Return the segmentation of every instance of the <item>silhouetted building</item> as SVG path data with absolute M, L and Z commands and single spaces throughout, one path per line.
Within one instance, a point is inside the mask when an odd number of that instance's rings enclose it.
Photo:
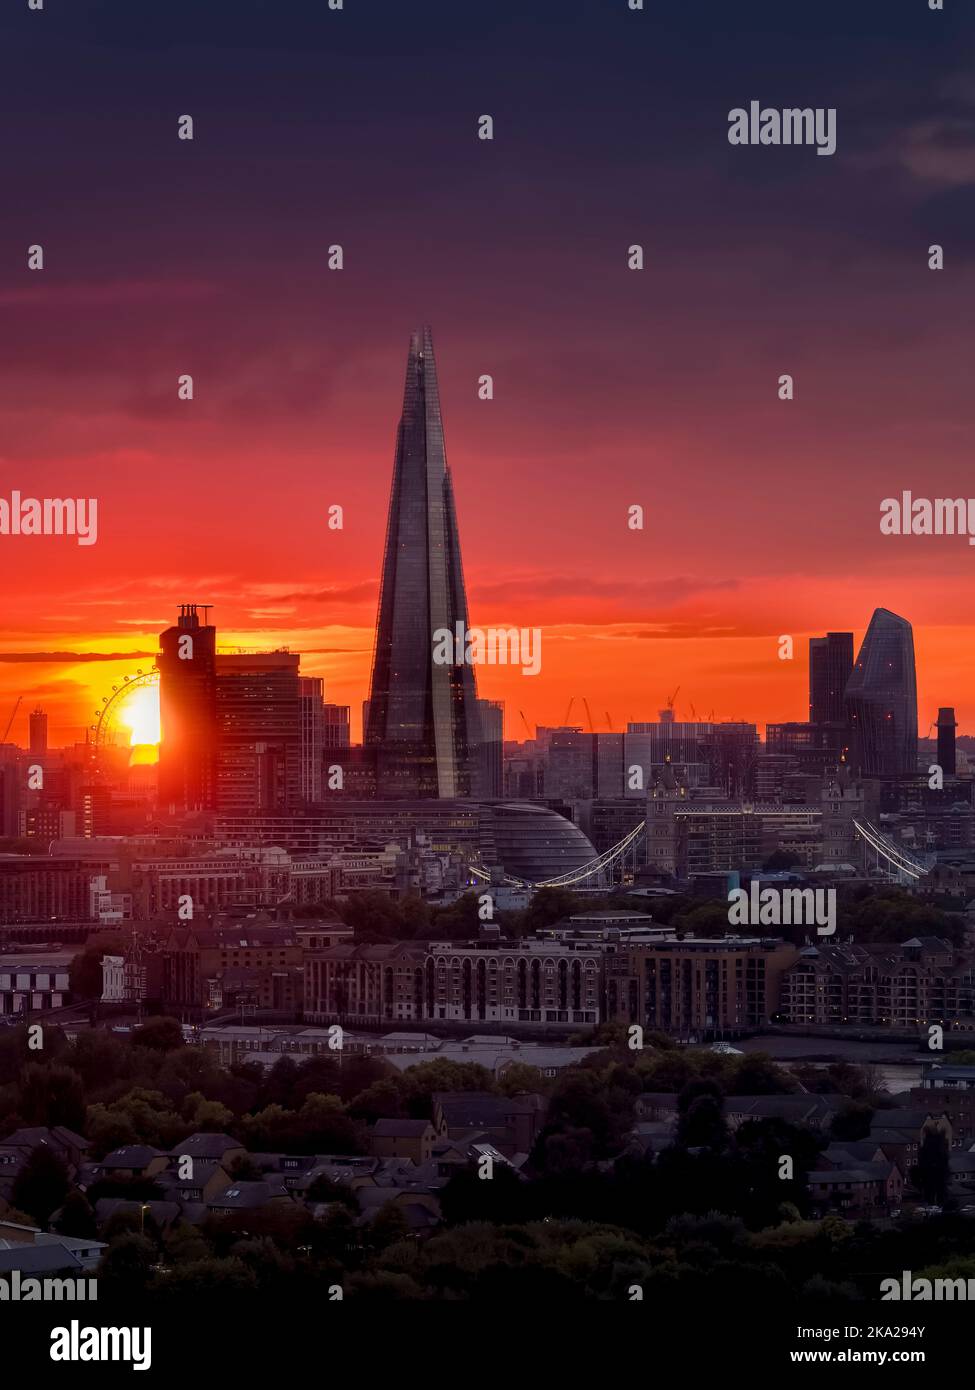
M 302 743 L 299 657 L 284 650 L 253 654 L 219 654 L 216 663 L 218 750 L 218 805 L 221 812 L 242 814 L 295 809 L 302 803 Z
M 323 679 L 314 677 L 299 677 L 299 689 L 301 732 L 301 789 L 302 799 L 309 802 L 319 802 L 322 795 L 322 777 L 326 730 Z
M 546 796 L 561 798 L 568 802 L 593 798 L 593 757 L 592 736 L 577 729 L 559 729 L 552 731 L 547 751 L 544 783 Z
M 937 729 L 937 761 L 945 776 L 954 776 L 956 771 L 956 745 L 955 741 L 957 724 L 953 707 L 940 707 L 938 712 Z
M 13 744 L 0 744 L 0 835 L 7 837 L 16 837 L 22 834 L 21 828 L 26 800 L 27 780 L 22 750 Z
M 621 794 L 642 802 L 665 766 L 680 770 L 686 786 L 708 785 L 712 779 L 712 755 L 716 730 L 719 726 L 709 721 L 674 721 L 672 710 L 661 710 L 659 722 L 632 722 L 628 724 L 622 751 Z
M 736 798 L 752 795 L 754 790 L 754 770 L 759 744 L 756 726 L 750 723 L 729 721 L 714 725 L 705 742 L 705 749 L 710 775 L 711 784 L 723 790 L 729 797 Z
M 616 845 L 630 833 L 639 822 L 646 819 L 646 794 L 642 800 L 619 797 L 601 797 L 594 800 L 580 826 L 585 831 L 597 854 L 601 854 Z M 639 841 L 625 858 L 624 868 L 631 869 L 645 863 L 645 850 Z
M 812 724 L 842 724 L 846 717 L 844 698 L 846 687 L 853 668 L 853 634 L 849 632 L 834 632 L 809 640 L 809 719 Z
M 325 703 L 324 708 L 325 736 L 325 749 L 342 748 L 348 748 L 350 744 L 350 707 Z
M 917 705 L 914 649 L 912 627 L 906 620 L 882 608 L 874 612 L 846 688 L 845 700 L 851 732 L 851 759 L 855 770 L 862 776 L 915 776 L 917 771 Z
M 181 811 L 207 810 L 215 808 L 217 773 L 216 655 L 216 627 L 200 621 L 197 604 L 181 604 L 177 624 L 161 634 L 158 658 L 161 736 L 158 775 L 160 806 Z
M 29 719 L 29 750 L 32 755 L 43 757 L 48 751 L 48 716 L 40 707 L 36 707 L 31 713 Z
M 438 385 L 430 329 L 412 335 L 407 366 L 403 411 L 399 425 L 383 569 L 365 745 L 375 751 L 378 794 L 383 797 L 467 797 L 475 791 L 480 738 L 474 670 L 457 651 L 463 665 L 434 662 L 434 633 L 444 629 L 454 636 L 458 623 L 467 628 L 468 613 L 451 479 L 446 462 Z
M 794 759 L 799 772 L 809 775 L 820 776 L 837 767 L 842 758 L 848 754 L 849 734 L 845 723 L 812 723 L 786 722 L 766 725 L 766 753 L 772 755 L 784 755 Z
M 503 738 L 504 706 L 502 702 L 479 699 L 478 703 L 481 735 L 480 752 L 480 795 L 487 798 L 500 798 L 504 795 L 503 782 Z
M 625 791 L 628 779 L 624 761 L 625 734 L 609 732 L 591 734 L 593 749 L 593 793 L 595 797 L 621 797 Z
M 546 757 L 537 747 L 535 740 L 520 744 L 512 742 L 505 743 L 503 775 L 505 797 L 511 799 L 534 799 L 544 794 L 545 768 Z

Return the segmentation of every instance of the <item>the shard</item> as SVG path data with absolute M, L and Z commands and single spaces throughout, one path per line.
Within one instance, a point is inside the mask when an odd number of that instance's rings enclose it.
M 913 777 L 917 775 L 918 729 L 915 661 L 912 627 L 906 619 L 880 607 L 874 613 L 845 689 L 845 700 L 851 735 L 853 769 L 862 776 L 893 777 Z
M 480 738 L 474 669 L 468 664 L 441 664 L 434 660 L 434 633 L 466 631 L 468 614 L 451 477 L 446 461 L 437 374 L 430 328 L 412 334 L 408 358 L 402 416 L 399 424 L 381 584 L 371 687 L 364 742 L 374 755 L 378 797 L 468 797 L 477 794 L 476 763 Z

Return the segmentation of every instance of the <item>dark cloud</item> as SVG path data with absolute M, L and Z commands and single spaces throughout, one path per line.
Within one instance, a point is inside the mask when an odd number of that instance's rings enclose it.
M 282 594 L 274 593 L 266 596 L 266 602 L 271 604 L 301 602 L 329 603 L 346 602 L 361 602 L 375 599 L 378 591 L 378 581 L 369 580 L 356 583 L 334 585 L 321 589 L 302 589 Z
M 622 577 L 601 577 L 567 572 L 515 575 L 483 580 L 470 579 L 471 594 L 478 604 L 503 602 L 513 599 L 525 600 L 534 597 L 559 598 L 582 597 L 651 601 L 666 604 L 677 603 L 703 593 L 734 591 L 741 581 L 731 578 L 683 577 L 664 577 L 635 581 Z
M 47 652 L 0 652 L 0 662 L 11 663 L 74 663 L 97 662 L 118 662 L 139 659 L 154 659 L 158 653 L 133 651 L 116 653 L 55 651 Z

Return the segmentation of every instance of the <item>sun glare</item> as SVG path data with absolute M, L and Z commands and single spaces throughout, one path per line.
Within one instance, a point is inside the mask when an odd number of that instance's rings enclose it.
M 158 686 L 139 686 L 125 699 L 118 716 L 118 723 L 130 732 L 129 744 L 133 747 L 147 745 L 158 745 L 161 736 Z

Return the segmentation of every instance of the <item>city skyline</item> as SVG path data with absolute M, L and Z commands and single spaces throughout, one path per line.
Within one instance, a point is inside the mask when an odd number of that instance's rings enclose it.
M 91 716 L 83 725 L 73 728 L 50 717 L 60 709 L 51 684 L 40 683 L 31 686 L 11 674 L 9 678 L 13 704 L 8 742 L 29 745 L 28 726 L 34 709 L 41 708 L 48 723 L 50 746 L 57 747 L 85 741 L 96 729 L 98 705 L 91 707 Z M 633 712 L 608 724 L 605 709 L 600 716 L 598 701 L 581 693 L 569 695 L 569 706 L 560 717 L 550 702 L 551 717 L 528 719 L 529 727 L 578 727 L 584 732 L 621 732 L 629 725 L 656 719 L 671 700 L 664 688 L 671 681 L 664 677 L 659 692 L 649 693 Z M 793 673 L 792 686 L 798 685 L 798 691 L 790 690 L 788 719 L 797 723 L 809 718 L 813 652 L 829 637 L 853 638 L 855 649 L 859 651 L 878 615 L 889 610 L 879 606 L 872 611 L 870 622 L 847 632 L 796 634 L 792 639 L 795 653 L 786 663 L 777 658 L 778 664 L 789 666 Z M 102 658 L 101 653 L 76 653 L 72 659 L 82 670 L 111 671 L 111 678 L 91 676 L 92 699 L 102 703 L 121 683 L 133 677 L 138 662 L 140 670 L 155 663 L 161 649 L 155 648 Z M 477 680 L 486 687 L 482 698 L 489 700 L 499 699 L 504 706 L 504 740 L 519 743 L 529 736 L 521 716 L 523 704 L 513 708 L 503 695 L 491 693 L 492 683 L 508 681 L 518 699 L 516 682 L 524 679 L 516 667 L 477 665 Z M 678 721 L 745 722 L 756 724 L 761 738 L 766 724 L 782 722 L 766 711 L 750 711 L 741 717 L 713 707 L 697 708 L 691 691 L 686 698 L 675 700 L 673 707 Z M 300 660 L 302 677 L 321 674 L 313 658 L 321 653 L 308 653 L 269 638 L 265 645 L 243 646 L 231 640 L 242 634 L 224 631 L 215 618 L 218 634 L 215 651 L 225 656 L 246 652 L 290 652 Z M 919 656 L 916 671 L 917 696 L 915 706 L 918 738 L 929 738 L 943 704 L 929 705 L 922 691 L 934 688 L 930 676 L 925 679 L 924 662 Z M 150 709 L 145 697 L 149 693 L 143 688 L 137 705 L 122 705 L 123 725 L 133 730 L 133 744 L 142 741 L 134 736 L 137 731 L 151 731 L 158 718 L 158 707 Z M 368 706 L 369 683 L 348 701 L 354 743 L 366 742 L 360 710 Z M 66 653 L 60 655 L 57 662 L 40 661 L 37 655 L 0 653 L 0 686 L 1 690 L 5 659 L 16 672 L 26 664 L 67 665 Z M 326 698 L 329 704 L 341 704 L 335 686 L 326 679 Z M 160 642 L 163 632 L 147 634 L 147 640 Z M 955 688 L 949 684 L 940 694 L 952 696 Z M 166 627 L 171 620 L 160 618 L 160 627 Z M 898 618 L 911 631 L 912 625 L 906 619 Z M 967 732 L 959 720 L 960 738 Z M 842 704 L 843 686 L 838 693 Z M 370 630 L 375 638 L 376 624 Z
M 19 0 L 0 8 L 4 188 L 0 226 L 0 1302 L 24 1303 L 4 1363 L 115 1362 L 175 1379 L 192 1362 L 221 1371 L 315 1361 L 323 1324 L 342 1348 L 426 1303 L 483 1316 L 624 1303 L 688 1384 L 689 1369 L 827 1364 L 956 1364 L 975 1281 L 975 765 L 975 513 L 970 303 L 975 282 L 975 23 L 960 0 L 695 0 L 537 0 L 479 5 L 451 0 Z M 270 1317 L 263 1338 L 219 1318 L 237 1309 Z M 888 1300 L 924 1302 L 910 1318 L 873 1311 Z M 688 1335 L 706 1307 L 711 1335 L 702 1352 Z
M 508 668 L 482 672 L 480 695 L 504 701 L 509 737 L 529 723 L 560 724 L 570 698 L 587 698 L 598 729 L 650 717 L 680 683 L 680 705 L 758 721 L 805 718 L 805 669 L 778 659 L 777 640 L 852 629 L 858 642 L 878 604 L 908 616 L 916 634 L 922 726 L 952 703 L 963 731 L 975 727 L 975 636 L 966 597 L 973 552 L 958 538 L 882 536 L 879 503 L 902 492 L 966 495 L 972 408 L 967 383 L 967 300 L 971 282 L 970 42 L 960 15 L 830 3 L 778 25 L 731 25 L 716 4 L 648 16 L 551 11 L 488 31 L 456 4 L 350 6 L 334 24 L 320 6 L 287 6 L 271 50 L 255 5 L 214 2 L 182 35 L 182 86 L 173 91 L 167 26 L 154 7 L 104 6 L 104 22 L 69 14 L 45 30 L 44 62 L 12 75 L 5 111 L 15 131 L 31 110 L 30 135 L 10 143 L 0 296 L 10 327 L 0 406 L 7 488 L 100 498 L 97 545 L 56 537 L 1 537 L 0 708 L 25 697 L 12 733 L 24 741 L 28 706 L 44 701 L 55 744 L 79 739 L 106 689 L 145 659 L 180 601 L 211 602 L 226 646 L 293 648 L 335 702 L 352 706 L 354 738 L 368 686 L 403 338 L 418 319 L 435 324 L 472 623 L 544 629 L 545 667 L 529 684 Z M 839 143 L 831 159 L 729 146 L 726 113 L 755 95 L 837 108 Z M 120 196 L 134 163 L 174 214 L 170 225 Z M 11 48 L 37 42 L 39 19 L 24 8 L 0 19 Z M 809 48 L 823 31 L 837 42 L 810 89 Z M 27 270 L 25 248 L 39 240 L 47 249 L 43 272 Z M 176 140 L 177 115 L 196 113 L 195 140 Z M 477 116 L 494 112 L 495 140 L 477 141 Z M 931 242 L 946 246 L 945 271 L 927 269 Z M 194 373 L 195 400 L 177 400 L 176 379 Z M 794 373 L 795 400 L 779 401 L 776 380 Z M 344 270 L 328 270 L 328 246 L 344 245 Z M 642 533 L 625 526 L 632 504 L 646 509 Z M 645 270 L 627 269 L 631 244 L 644 245 Z M 344 531 L 327 529 L 331 505 L 345 507 Z M 701 50 L 702 14 L 722 41 Z M 481 375 L 494 376 L 494 399 L 477 398 Z M 424 95 L 411 77 L 423 52 Z M 375 19 L 389 44 L 375 52 Z
M 75 653 L 71 659 L 67 653 L 50 653 L 50 659 L 45 659 L 42 651 L 16 653 L 0 650 L 0 694 L 4 693 L 5 678 L 11 692 L 16 686 L 15 707 L 11 720 L 10 740 L 16 743 L 19 724 L 23 721 L 25 736 L 28 712 L 33 705 L 43 701 L 49 725 L 51 746 L 63 746 L 84 740 L 94 728 L 91 718 L 72 731 L 70 725 L 58 722 L 58 714 L 62 712 L 69 695 L 54 682 L 29 684 L 17 678 L 25 666 L 38 665 L 66 670 L 70 660 L 78 672 L 111 672 L 111 676 L 90 674 L 87 681 L 73 680 L 76 687 L 86 683 L 92 699 L 105 700 L 98 692 L 112 690 L 122 681 L 131 677 L 136 661 L 156 661 L 157 650 L 134 648 L 128 656 L 118 652 L 111 656 L 97 650 Z M 408 441 L 419 430 L 411 448 L 426 457 L 426 432 L 432 419 L 437 446 L 431 453 L 434 467 L 443 470 L 446 501 L 441 509 L 445 518 L 449 512 L 449 533 L 446 540 L 438 543 L 444 553 L 453 552 L 457 580 L 442 579 L 447 586 L 459 581 L 460 607 L 452 608 L 445 628 L 452 631 L 457 621 L 466 624 L 468 616 L 462 568 L 458 546 L 453 494 L 443 448 L 443 431 L 435 366 L 432 371 L 433 388 L 431 394 L 433 415 L 428 416 L 423 409 L 417 410 L 417 399 L 422 404 L 422 393 L 411 392 L 411 375 L 422 362 L 419 336 L 413 333 L 407 372 L 407 385 L 402 417 L 397 437 L 396 463 L 390 496 L 384 566 L 387 573 L 386 583 L 390 594 L 388 610 L 383 617 L 382 592 L 378 591 L 376 607 L 376 624 L 385 623 L 386 643 L 371 639 L 355 655 L 361 656 L 371 652 L 374 682 L 376 653 L 382 648 L 391 646 L 390 626 L 394 609 L 395 567 L 390 569 L 391 557 L 390 538 L 397 513 L 397 493 L 402 484 L 401 472 L 404 458 L 409 456 L 410 448 L 403 449 L 404 428 Z M 575 708 L 576 722 L 586 731 L 598 732 L 624 729 L 628 724 L 643 722 L 670 701 L 663 688 L 671 684 L 672 667 L 665 673 L 656 699 L 652 693 L 644 694 L 640 704 L 621 719 L 610 714 L 605 704 L 616 700 L 607 701 L 595 695 L 590 702 L 587 693 L 580 691 L 578 683 L 565 685 L 571 692 L 565 715 L 559 718 L 554 704 L 565 692 L 549 689 L 543 694 L 542 708 L 549 711 L 548 719 L 536 715 L 537 701 L 531 718 L 522 718 L 526 700 L 524 696 L 523 675 L 514 667 L 478 666 L 486 700 L 499 699 L 505 706 L 505 739 L 519 741 L 527 734 L 526 725 L 556 727 L 571 723 L 567 715 Z M 827 679 L 825 666 L 821 675 L 814 675 L 811 663 L 821 661 L 832 640 L 837 639 L 844 643 L 838 666 L 833 665 L 828 683 L 831 689 L 829 700 L 842 702 L 844 682 L 837 675 L 848 659 L 846 652 L 852 638 L 858 648 L 867 639 L 879 613 L 889 611 L 878 606 L 873 611 L 870 623 L 862 629 L 853 628 L 851 632 L 805 633 L 787 634 L 791 638 L 790 657 L 784 661 L 782 635 L 777 638 L 757 639 L 774 646 L 774 657 L 759 664 L 753 674 L 758 681 L 768 671 L 768 684 L 763 687 L 767 698 L 785 700 L 790 719 L 800 721 L 809 715 L 814 681 L 818 686 Z M 249 632 L 231 630 L 223 632 L 216 649 L 225 655 L 245 651 L 272 651 L 295 650 L 291 644 L 296 635 L 289 629 L 284 634 L 292 641 L 282 641 L 273 629 L 264 628 Z M 777 722 L 770 712 L 750 711 L 744 716 L 730 713 L 728 709 L 717 709 L 698 696 L 701 709 L 696 708 L 693 692 L 688 692 L 683 703 L 683 718 L 692 720 L 710 718 L 720 722 L 743 717 L 762 729 L 763 724 Z M 369 683 L 364 687 L 353 687 L 348 702 L 351 712 L 352 741 L 366 741 L 366 732 L 360 721 L 360 709 L 368 704 Z M 919 722 L 919 735 L 925 737 L 924 713 L 928 705 L 924 690 L 933 690 L 933 681 L 929 674 L 925 684 L 923 660 L 918 660 L 918 695 L 915 709 Z M 294 653 L 303 661 L 302 675 L 321 678 L 322 667 L 316 659 L 326 655 L 321 649 L 299 649 Z M 327 699 L 330 703 L 341 704 L 341 695 L 348 687 L 340 681 L 333 682 L 326 676 Z M 476 698 L 476 686 L 471 669 L 462 666 L 462 674 L 471 689 L 463 694 L 462 704 Z M 933 710 L 942 708 L 939 702 L 945 695 L 956 696 L 954 686 L 944 690 L 939 689 L 931 697 Z M 137 724 L 144 729 L 152 724 L 152 713 L 142 706 L 137 712 Z M 263 643 L 245 646 L 233 640 L 244 636 L 265 638 Z M 565 637 L 564 624 L 545 631 L 547 639 Z M 588 672 L 584 679 L 595 682 L 595 689 L 601 689 L 599 678 L 605 679 L 605 672 Z M 648 633 L 630 633 L 630 639 L 639 649 Z M 429 356 L 432 363 L 432 340 L 426 328 L 423 345 L 429 347 Z M 530 692 L 545 687 L 545 682 L 532 677 Z M 685 647 L 695 639 L 686 637 L 672 640 Z M 710 643 L 729 641 L 727 634 L 722 638 L 713 634 Z M 147 640 L 154 643 L 161 634 L 147 632 Z M 134 620 L 120 616 L 119 625 L 132 625 Z M 666 636 L 658 636 L 654 646 L 667 644 Z M 204 605 L 206 612 L 219 606 L 211 602 Z M 586 708 L 586 722 L 580 722 L 580 711 Z M 57 543 L 57 538 L 43 537 L 40 541 Z M 573 678 L 562 673 L 562 682 L 571 682 Z M 371 630 L 375 640 L 379 628 L 375 625 Z M 435 677 L 438 668 L 427 662 Z M 824 686 L 818 699 L 827 699 Z M 782 686 L 788 686 L 788 696 L 783 695 Z M 935 717 L 933 712 L 928 725 L 933 725 Z M 81 697 L 75 689 L 75 703 Z M 163 625 L 169 620 L 159 619 L 159 625 Z M 679 680 L 675 692 L 680 692 L 681 684 Z M 771 672 L 776 672 L 778 679 L 772 679 Z M 955 708 L 962 702 L 955 697 Z M 72 681 L 64 680 L 62 685 L 70 685 Z M 182 595 L 179 607 L 184 607 Z M 431 632 L 437 624 L 431 623 Z M 97 715 L 97 705 L 92 712 Z

